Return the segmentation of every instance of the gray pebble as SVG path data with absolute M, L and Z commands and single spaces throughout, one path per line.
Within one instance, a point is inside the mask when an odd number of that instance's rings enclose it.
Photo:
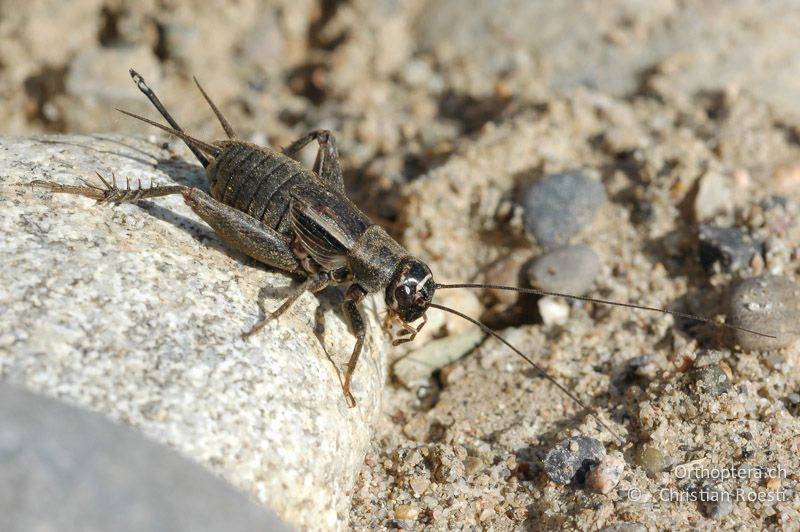
M 0 383 L 0 530 L 112 530 L 122 532 L 144 530 L 242 531 L 289 530 L 275 515 L 196 463 L 188 460 L 173 450 L 152 441 L 134 429 L 109 421 L 103 416 Z
M 798 321 L 800 317 L 800 287 L 794 282 L 782 276 L 765 275 L 759 277 L 748 279 L 738 284 L 730 293 L 728 314 L 732 325 L 776 336 L 776 338 L 769 338 L 734 330 L 735 342 L 745 350 L 772 350 L 787 346 L 797 339 Z
M 606 453 L 604 446 L 601 442 L 593 438 L 581 436 L 564 439 L 549 450 L 543 461 L 545 471 L 552 480 L 561 484 L 572 484 L 581 485 L 585 482 L 586 476 L 591 468 L 602 460 Z
M 539 257 L 531 263 L 526 272 L 530 285 L 544 290 L 575 295 L 583 295 L 589 290 L 600 271 L 600 261 L 598 256 L 591 248 L 581 245 L 574 245 L 554 249 Z
M 700 494 L 701 507 L 704 515 L 710 519 L 718 520 L 727 515 L 733 510 L 733 501 L 731 495 L 726 491 L 716 488 L 705 487 Z
M 695 368 L 689 371 L 688 375 L 696 390 L 701 393 L 707 393 L 715 397 L 719 396 L 730 391 L 732 387 L 731 383 L 727 375 L 719 365 L 711 365 L 707 366 Z
M 570 239 L 593 220 L 599 207 L 605 202 L 606 196 L 603 184 L 580 171 L 569 171 L 544 177 L 530 186 L 525 192 L 522 199 L 524 225 L 542 247 L 551 248 L 569 243 Z
M 658 476 L 662 472 L 672 465 L 673 462 L 670 456 L 653 446 L 649 445 L 645 445 L 639 454 L 639 463 L 649 477 L 654 478 Z
M 714 225 L 702 224 L 699 228 L 699 241 L 698 258 L 705 271 L 711 273 L 717 268 L 725 272 L 732 272 L 749 269 L 753 257 L 762 253 L 762 243 L 755 240 L 741 229 L 734 227 L 722 227 Z

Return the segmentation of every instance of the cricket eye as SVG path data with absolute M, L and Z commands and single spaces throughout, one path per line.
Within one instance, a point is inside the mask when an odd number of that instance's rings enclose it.
M 403 283 L 396 287 L 394 293 L 394 298 L 400 308 L 407 307 L 415 303 L 415 292 L 413 288 L 407 284 Z

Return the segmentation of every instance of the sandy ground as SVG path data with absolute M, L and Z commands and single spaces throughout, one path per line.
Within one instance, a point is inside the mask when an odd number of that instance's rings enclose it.
M 726 313 L 728 293 L 739 280 L 770 272 L 795 280 L 800 266 L 798 211 L 800 196 L 799 18 L 789 2 L 660 2 L 608 1 L 590 3 L 466 2 L 382 1 L 201 2 L 41 1 L 4 9 L 0 27 L 0 86 L 2 133 L 148 131 L 111 111 L 114 106 L 153 114 L 128 78 L 127 68 L 137 67 L 186 129 L 205 139 L 222 135 L 191 81 L 196 74 L 244 138 L 283 146 L 310 128 L 335 130 L 352 198 L 431 266 L 439 281 L 518 282 L 521 263 L 544 252 L 524 231 L 519 200 L 524 189 L 544 175 L 579 168 L 602 180 L 609 201 L 572 242 L 589 244 L 603 263 L 592 296 L 673 308 L 713 317 Z M 716 328 L 658 315 L 587 304 L 570 305 L 567 323 L 542 325 L 534 300 L 475 291 L 476 298 L 448 294 L 445 303 L 473 309 L 585 401 L 626 440 L 622 444 L 495 340 L 489 340 L 409 389 L 395 383 L 385 389 L 383 418 L 354 490 L 350 524 L 356 528 L 598 529 L 625 521 L 649 528 L 799 528 L 798 347 L 741 350 Z M 554 483 L 543 470 L 542 458 L 559 440 L 579 434 L 597 438 L 626 459 L 621 483 L 606 495 Z M 740 228 L 763 243 L 762 254 L 731 272 L 703 268 L 698 261 L 698 223 Z M 713 348 L 732 387 L 720 396 L 692 385 L 700 366 L 695 359 Z M 456 318 L 435 317 L 414 345 L 466 331 Z M 685 463 L 710 471 L 749 470 L 744 479 L 682 479 Z M 687 499 L 711 486 L 734 494 L 733 507 Z M 755 472 L 783 468 L 777 478 L 756 478 Z

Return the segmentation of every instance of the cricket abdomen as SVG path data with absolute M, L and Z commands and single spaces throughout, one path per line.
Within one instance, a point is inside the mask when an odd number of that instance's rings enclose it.
M 313 173 L 289 157 L 272 149 L 238 141 L 225 141 L 218 144 L 224 149 L 206 169 L 213 198 L 246 213 L 273 229 L 277 229 L 289 208 L 290 192 L 291 188 L 301 182 L 318 179 Z

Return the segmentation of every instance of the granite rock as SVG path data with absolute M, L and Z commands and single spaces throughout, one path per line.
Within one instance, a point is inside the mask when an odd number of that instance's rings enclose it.
M 206 187 L 202 169 L 160 146 L 140 139 L 95 135 L 0 140 L 0 315 L 0 379 L 88 408 L 139 429 L 149 437 L 177 449 L 273 509 L 290 524 L 307 529 L 334 529 L 346 526 L 349 495 L 372 433 L 385 373 L 385 340 L 379 332 L 376 300 L 369 298 L 363 307 L 369 333 L 352 385 L 358 407 L 347 408 L 333 362 L 343 368 L 355 342 L 338 311 L 339 295 L 332 289 L 315 296 L 306 292 L 284 315 L 247 342 L 239 335 L 280 304 L 297 282 L 232 251 L 176 196 L 115 207 L 95 205 L 90 199 L 26 187 L 31 180 L 46 179 L 72 185 L 100 174 L 159 184 L 178 183 Z

